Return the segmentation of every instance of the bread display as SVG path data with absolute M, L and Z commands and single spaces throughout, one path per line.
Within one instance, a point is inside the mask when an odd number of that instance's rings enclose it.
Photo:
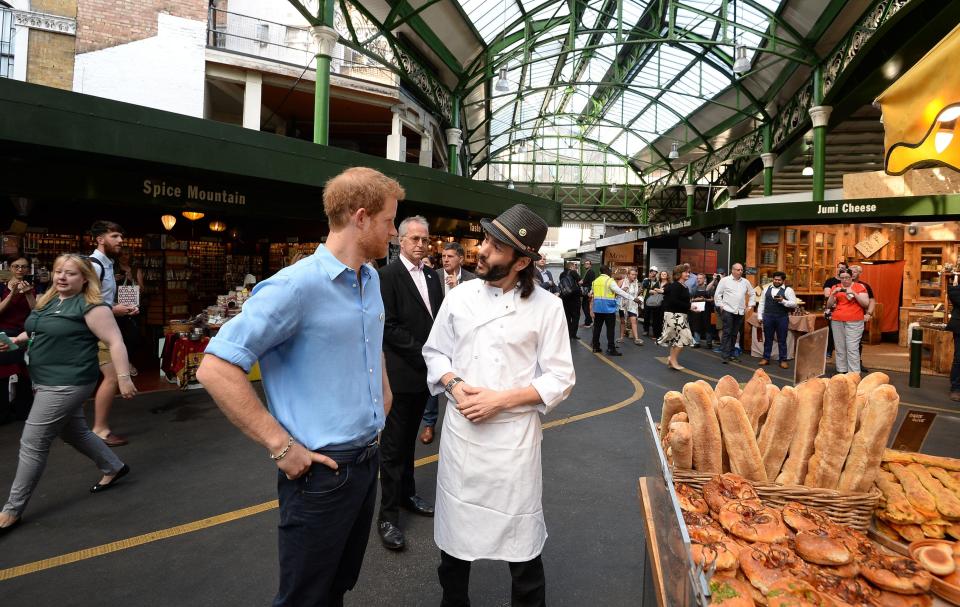
M 678 413 L 686 411 L 686 402 L 683 396 L 680 392 L 670 391 L 664 395 L 661 417 L 660 430 L 660 440 L 663 441 L 668 431 L 668 425 L 674 415 Z
M 759 421 L 766 413 L 769 406 L 767 388 L 770 384 L 769 379 L 755 375 L 745 386 L 742 394 L 739 400 L 743 406 L 752 428 L 754 436 L 758 435 L 759 427 Z
M 814 452 L 809 461 L 807 473 L 802 484 L 811 487 L 834 489 L 838 487 L 842 469 L 852 443 L 856 425 L 855 390 L 852 382 L 844 375 L 835 375 L 829 382 L 824 395 L 822 412 L 814 445 Z
M 767 477 L 754 433 L 754 429 L 741 402 L 733 397 L 725 396 L 720 399 L 717 411 L 723 438 L 730 462 L 730 467 L 732 472 L 752 481 L 766 482 Z
M 899 406 L 899 396 L 893 386 L 886 384 L 870 390 L 860 417 L 860 425 L 854 437 L 852 445 L 840 479 L 838 489 L 843 492 L 868 492 L 873 484 L 882 459 L 884 447 L 895 420 Z M 875 373 L 867 376 L 860 384 L 865 384 L 877 375 L 887 376 L 885 374 Z M 856 398 L 860 398 L 859 391 Z
M 796 388 L 798 405 L 797 410 L 797 427 L 789 446 L 787 458 L 775 482 L 785 485 L 798 485 L 802 483 L 806 475 L 808 463 L 814 449 L 814 443 L 819 427 L 823 400 L 826 384 L 818 379 L 813 379 L 802 383 Z
M 729 375 L 722 376 L 715 387 L 715 394 L 718 399 L 723 396 L 729 396 L 740 399 L 742 391 L 739 384 L 736 379 Z
M 790 443 L 787 437 L 792 437 L 797 429 L 797 420 L 798 406 L 796 389 L 788 386 L 779 391 L 774 398 L 769 407 L 766 420 L 759 435 L 758 444 L 766 476 L 769 481 L 775 479 L 785 460 Z
M 960 460 L 950 458 L 887 450 L 882 455 L 882 468 L 878 471 L 875 484 L 883 496 L 875 514 L 878 531 L 893 530 L 903 542 L 912 542 L 924 539 L 960 538 L 960 482 L 950 469 L 960 466 Z
M 681 468 L 686 469 L 692 468 L 693 464 L 693 455 L 692 434 L 691 425 L 687 422 L 677 422 L 670 424 L 670 429 L 668 435 L 673 464 Z
M 685 399 L 686 412 L 690 421 L 694 448 L 692 460 L 694 470 L 718 474 L 722 472 L 722 440 L 720 426 L 715 410 L 713 393 L 708 391 L 703 385 L 695 383 L 689 383 L 684 386 L 682 395 Z

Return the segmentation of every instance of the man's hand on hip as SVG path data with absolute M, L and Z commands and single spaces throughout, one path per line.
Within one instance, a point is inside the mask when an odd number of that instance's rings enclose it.
M 289 480 L 294 480 L 300 477 L 307 472 L 314 463 L 320 463 L 334 470 L 338 469 L 338 464 L 330 458 L 321 454 L 310 451 L 298 443 L 295 442 L 291 447 L 287 455 L 277 461 L 277 466 L 286 476 Z

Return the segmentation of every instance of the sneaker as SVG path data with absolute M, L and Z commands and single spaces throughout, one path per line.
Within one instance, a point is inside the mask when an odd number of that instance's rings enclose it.
M 638 338 L 634 340 L 634 344 L 638 346 L 644 346 L 644 342 L 639 338 Z
M 714 353 L 722 354 L 722 349 L 719 347 L 717 347 L 711 350 Z
M 731 356 L 728 360 L 732 362 L 739 363 L 741 362 L 741 360 L 736 354 L 735 356 Z
M 740 347 L 735 347 L 734 350 L 734 357 L 739 357 L 742 353 L 742 351 Z
M 624 340 L 625 339 L 621 337 L 616 339 L 616 343 L 619 344 L 623 343 Z

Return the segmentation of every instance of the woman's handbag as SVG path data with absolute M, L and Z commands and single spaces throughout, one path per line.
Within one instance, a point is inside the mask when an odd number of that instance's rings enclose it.
M 647 297 L 645 301 L 646 307 L 661 307 L 663 300 L 663 294 L 659 293 L 651 292 Z

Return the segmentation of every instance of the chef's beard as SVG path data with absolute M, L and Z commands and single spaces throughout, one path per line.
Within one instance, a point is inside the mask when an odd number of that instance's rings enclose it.
M 478 258 L 485 264 L 487 265 L 487 272 L 482 272 L 477 270 L 476 275 L 479 279 L 490 282 L 496 282 L 508 276 L 510 272 L 510 266 L 513 264 L 497 265 L 490 265 L 485 257 Z

